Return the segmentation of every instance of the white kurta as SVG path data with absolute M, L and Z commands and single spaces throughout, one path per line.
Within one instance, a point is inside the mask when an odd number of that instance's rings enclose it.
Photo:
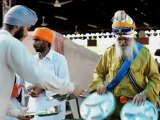
M 64 91 L 69 92 L 73 91 L 74 87 L 73 83 L 66 81 L 65 82 L 65 83 L 51 73 L 51 72 L 44 69 L 40 69 L 40 68 L 36 63 L 32 56 L 21 42 L 15 38 L 8 32 L 4 30 L 0 30 L 0 78 L 0 107 L 1 105 L 0 114 L 0 120 L 4 120 L 5 116 L 6 116 L 6 112 L 9 107 L 9 103 L 14 82 L 15 73 L 16 73 L 23 79 L 34 84 L 43 88 L 46 89 L 50 90 L 54 92 L 60 92 Z
M 28 106 L 30 110 L 28 111 L 40 111 L 45 109 L 48 108 L 56 106 L 60 106 L 62 110 L 59 114 L 46 117 L 43 117 L 35 116 L 33 120 L 63 120 L 65 119 L 65 115 L 66 107 L 65 101 L 59 102 L 61 101 L 56 100 L 52 101 L 47 98 L 57 93 L 49 91 L 46 91 L 42 93 L 36 98 L 30 97 L 29 100 Z M 69 81 L 69 77 L 68 66 L 66 58 L 62 55 L 52 50 L 51 49 L 48 53 L 42 60 L 40 59 L 38 54 L 34 56 L 36 57 L 35 58 L 38 62 L 38 64 L 42 67 L 40 68 L 45 68 L 52 72 L 53 75 L 58 77 L 61 78 L 62 81 Z

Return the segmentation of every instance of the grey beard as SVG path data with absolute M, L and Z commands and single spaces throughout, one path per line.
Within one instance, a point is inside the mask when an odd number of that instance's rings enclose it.
M 139 52 L 134 40 L 130 40 L 132 41 L 127 45 L 129 46 L 120 46 L 117 44 L 116 43 L 116 48 L 115 53 L 116 51 L 116 56 L 119 58 L 123 58 L 121 57 L 131 60 L 133 59 L 133 54 L 134 52 L 137 53 Z

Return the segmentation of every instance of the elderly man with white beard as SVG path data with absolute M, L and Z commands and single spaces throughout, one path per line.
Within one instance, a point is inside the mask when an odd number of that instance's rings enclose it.
M 120 10 L 115 13 L 115 14 L 113 18 L 112 31 L 114 33 L 117 40 L 116 40 L 115 44 L 108 48 L 106 50 L 102 56 L 101 57 L 95 68 L 93 80 L 89 86 L 89 88 L 90 92 L 97 91 L 97 93 L 102 94 L 107 91 L 111 91 L 115 97 L 116 99 L 116 108 L 114 112 L 111 117 L 113 119 L 120 119 L 120 111 L 122 107 L 125 103 L 129 101 L 133 101 L 135 105 L 140 105 L 147 99 L 153 103 L 154 104 L 156 104 L 159 95 L 160 85 L 160 77 L 155 61 L 149 51 L 148 48 L 141 44 L 137 42 L 134 38 L 134 31 L 136 27 L 135 23 L 134 22 L 130 16 L 126 14 L 124 10 Z M 108 75 L 107 80 L 106 79 L 106 75 Z

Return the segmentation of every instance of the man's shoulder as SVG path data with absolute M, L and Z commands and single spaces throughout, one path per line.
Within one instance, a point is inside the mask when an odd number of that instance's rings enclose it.
M 149 48 L 145 45 L 143 45 L 142 50 L 150 52 Z
M 112 44 L 112 45 L 106 48 L 105 52 L 108 52 L 114 49 L 115 48 L 115 44 Z
M 145 45 L 142 45 L 144 46 L 140 49 L 139 53 L 144 56 L 148 56 L 149 55 L 150 57 L 151 53 L 151 52 L 149 48 Z
M 51 52 L 53 58 L 60 59 L 65 59 L 67 58 L 63 55 L 53 50 L 49 51 Z
M 22 49 L 26 49 L 26 47 L 22 44 L 23 43 L 18 40 L 18 39 L 11 36 L 6 37 L 9 38 L 4 40 L 5 42 L 4 46 L 5 45 L 8 44 L 8 46 L 13 48 L 17 50 L 17 51 L 21 50 L 22 52 Z
M 106 49 L 113 49 L 115 46 L 115 44 L 113 44 Z
M 60 57 L 64 57 L 65 56 L 53 50 L 50 50 L 50 51 L 52 55 L 56 55 Z

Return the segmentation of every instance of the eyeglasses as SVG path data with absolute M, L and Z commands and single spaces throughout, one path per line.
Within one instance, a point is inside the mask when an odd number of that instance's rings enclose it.
M 112 30 L 112 32 L 118 35 L 126 35 L 130 34 L 130 32 L 134 30 L 132 27 L 113 27 Z

